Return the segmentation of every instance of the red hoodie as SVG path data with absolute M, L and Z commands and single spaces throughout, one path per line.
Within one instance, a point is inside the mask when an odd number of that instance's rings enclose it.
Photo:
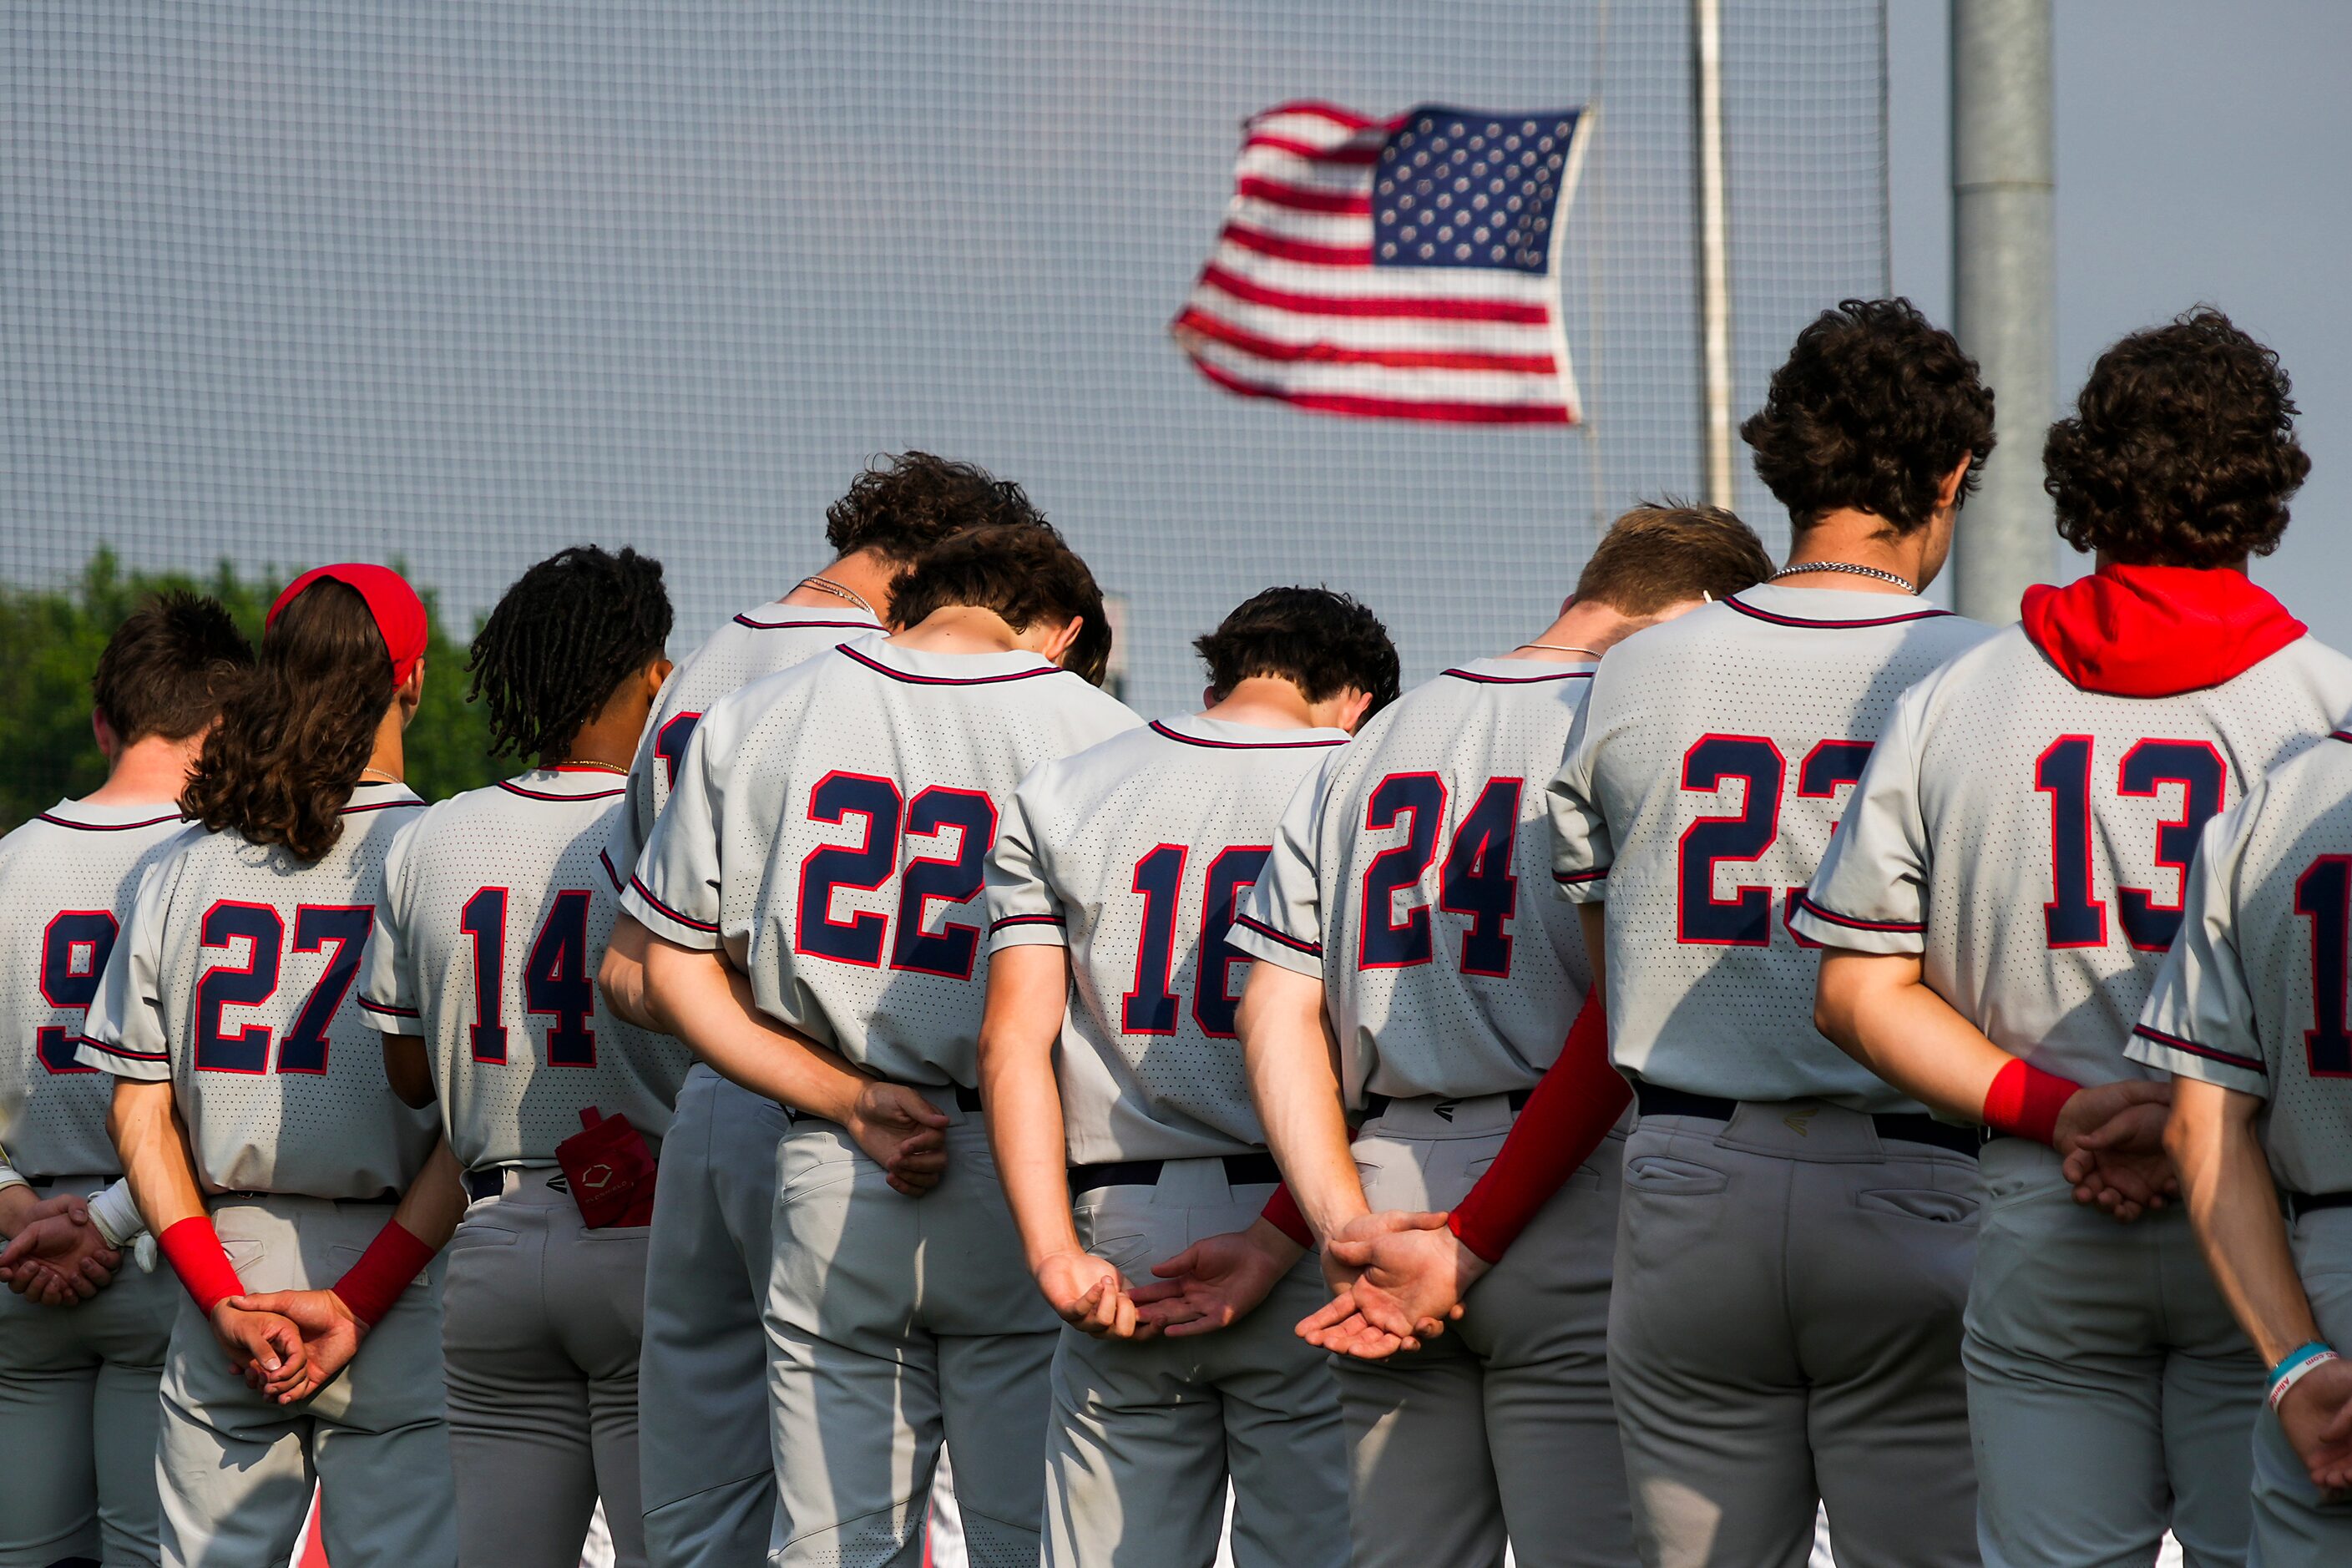
M 2024 591 L 2021 626 L 2029 640 L 2074 684 L 2086 690 L 2137 698 L 2161 698 L 2209 688 L 2227 681 L 2303 636 L 2307 627 L 2238 570 L 2107 563 L 2066 587 L 2035 585 Z

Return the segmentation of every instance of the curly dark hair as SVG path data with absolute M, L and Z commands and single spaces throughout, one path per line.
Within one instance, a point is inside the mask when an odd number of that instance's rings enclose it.
M 99 659 L 91 682 L 94 705 L 124 746 L 152 734 L 175 743 L 203 731 L 217 718 L 227 697 L 247 679 L 255 662 L 252 648 L 217 600 L 184 590 L 166 590 L 129 616 L 114 632 Z
M 2075 414 L 2051 426 L 2044 447 L 2045 489 L 2055 503 L 2057 531 L 2079 552 L 2102 551 L 2118 563 L 2213 567 L 2274 551 L 2290 520 L 2287 501 L 2305 480 L 2311 463 L 2295 436 L 2291 383 L 2275 353 L 2242 332 L 2221 310 L 2200 305 L 2168 324 L 2127 335 L 2101 354 L 2078 396 Z
M 852 482 L 846 493 L 828 508 L 825 538 L 837 556 L 871 549 L 894 564 L 906 565 L 929 548 L 961 531 L 981 526 L 1044 521 L 1043 516 L 1018 483 L 998 479 L 976 466 L 914 449 L 899 455 L 877 457 Z
M 593 545 L 568 547 L 529 568 L 503 595 L 477 636 L 470 650 L 468 702 L 480 698 L 487 705 L 492 752 L 545 760 L 561 759 L 581 729 L 599 713 L 623 681 L 662 655 L 673 621 L 660 562 L 624 547 L 616 554 Z
M 183 811 L 214 831 L 234 830 L 258 846 L 284 846 L 299 861 L 314 862 L 332 849 L 343 831 L 341 812 L 373 752 L 375 732 L 395 693 L 387 646 L 360 593 L 337 580 L 321 578 L 284 606 L 266 632 L 257 670 L 227 701 L 182 796 Z
M 1196 639 L 1194 648 L 1208 668 L 1213 689 L 1221 698 L 1246 679 L 1262 676 L 1286 679 L 1297 685 L 1309 702 L 1321 701 L 1352 689 L 1370 694 L 1374 713 L 1396 699 L 1400 683 L 1400 659 L 1386 628 L 1370 609 L 1349 595 L 1320 588 L 1286 586 L 1265 589 L 1230 612 L 1214 631 Z
M 1064 659 L 1065 667 L 1098 687 L 1107 677 L 1113 638 L 1100 591 L 1087 565 L 1066 544 L 1058 531 L 1040 519 L 1034 522 L 990 525 L 957 534 L 927 552 L 896 578 L 891 588 L 895 619 L 909 628 L 943 607 L 973 606 L 991 609 L 1019 633 L 1042 619 L 1062 622 L 1083 617 L 1080 633 Z
M 1949 333 L 1933 325 L 1905 298 L 1845 300 L 1805 327 L 1770 383 L 1765 405 L 1740 426 L 1759 477 L 1801 531 L 1835 509 L 1853 508 L 1879 516 L 1899 534 L 1912 532 L 1929 521 L 1944 478 L 1965 458 L 1969 462 L 1958 495 L 1973 493 L 1984 461 L 1995 446 L 1993 394 L 1979 378 L 1978 367 Z

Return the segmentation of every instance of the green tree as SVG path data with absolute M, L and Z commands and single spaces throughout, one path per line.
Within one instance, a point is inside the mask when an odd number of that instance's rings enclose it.
M 192 588 L 217 597 L 257 648 L 268 605 L 287 576 L 268 570 L 248 578 L 224 562 L 207 580 L 173 573 L 126 572 L 110 550 L 100 548 L 71 587 L 61 589 L 0 588 L 0 831 L 13 827 L 58 799 L 84 795 L 102 782 L 106 767 L 91 735 L 89 681 L 105 644 L 121 620 L 153 593 L 170 587 Z M 464 701 L 466 647 L 450 638 L 436 610 L 432 616 L 425 697 L 406 738 L 407 777 L 419 794 L 432 800 L 489 783 L 509 771 L 488 754 L 487 721 L 479 707 Z M 431 611 L 435 595 L 421 589 Z

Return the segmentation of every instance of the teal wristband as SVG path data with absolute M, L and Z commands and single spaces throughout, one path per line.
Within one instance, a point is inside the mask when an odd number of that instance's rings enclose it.
M 2299 1367 L 2320 1356 L 2335 1354 L 2334 1348 L 2323 1342 L 2315 1340 L 2303 1344 L 2287 1353 L 2269 1373 L 2269 1382 L 2273 1387 Z

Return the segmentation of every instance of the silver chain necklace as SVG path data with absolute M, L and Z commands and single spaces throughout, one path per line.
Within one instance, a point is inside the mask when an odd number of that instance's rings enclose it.
M 1822 561 L 1792 564 L 1775 573 L 1769 581 L 1777 582 L 1783 578 L 1801 574 L 1828 572 L 1847 574 L 1869 577 L 1896 585 L 1914 595 L 1919 592 L 1916 584 L 1899 574 L 1865 565 L 1839 562 Z
M 856 604 L 878 621 L 878 613 L 866 598 L 847 587 L 822 575 L 812 575 L 803 579 L 798 586 L 813 587 L 819 591 Z

